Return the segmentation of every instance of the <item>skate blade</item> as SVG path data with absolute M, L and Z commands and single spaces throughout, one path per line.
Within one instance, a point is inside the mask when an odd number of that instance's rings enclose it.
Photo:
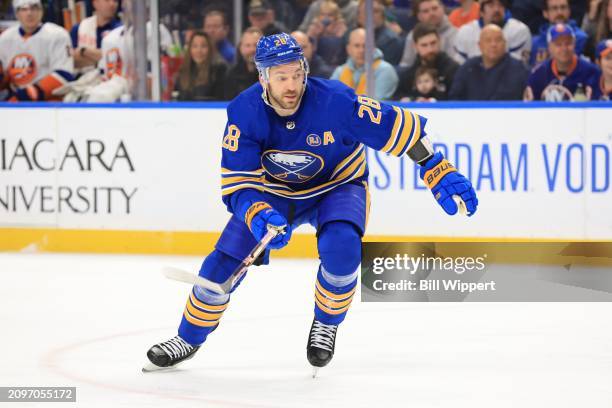
M 160 367 L 155 365 L 151 363 L 147 363 L 142 369 L 142 372 L 145 373 L 155 372 L 162 371 L 167 371 L 175 369 L 180 363 L 177 364 L 173 366 L 165 367 Z
M 319 370 L 319 367 L 315 367 L 313 366 L 312 374 L 312 378 L 315 379 Z

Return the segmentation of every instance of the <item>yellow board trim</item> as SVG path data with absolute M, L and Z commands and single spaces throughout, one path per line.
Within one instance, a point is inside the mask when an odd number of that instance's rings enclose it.
M 178 231 L 173 232 L 155 231 L 91 230 L 28 228 L 0 228 L 0 251 L 73 252 L 118 254 L 147 254 L 188 255 L 205 256 L 213 250 L 221 232 L 200 232 Z M 491 237 L 408 236 L 378 235 L 365 235 L 363 242 L 468 242 L 472 243 L 495 242 L 599 242 L 607 240 L 589 240 L 581 238 L 561 238 Z M 272 251 L 272 258 L 318 258 L 315 234 L 294 234 L 288 246 L 278 251 Z

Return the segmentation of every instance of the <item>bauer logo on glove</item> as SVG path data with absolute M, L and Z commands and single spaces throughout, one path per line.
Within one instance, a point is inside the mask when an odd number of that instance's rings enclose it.
M 478 199 L 470 181 L 465 177 L 449 162 L 444 157 L 441 152 L 436 152 L 420 169 L 420 175 L 429 189 L 431 190 L 434 197 L 448 215 L 452 215 L 464 213 L 469 216 L 473 215 L 476 211 L 478 204 Z

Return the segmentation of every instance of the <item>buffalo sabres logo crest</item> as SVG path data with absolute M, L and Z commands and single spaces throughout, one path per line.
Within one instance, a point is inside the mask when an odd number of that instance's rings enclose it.
M 262 157 L 262 164 L 267 173 L 273 177 L 284 182 L 297 183 L 303 183 L 310 179 L 320 172 L 324 165 L 323 159 L 317 155 L 304 151 L 289 151 L 269 150 L 264 153 Z

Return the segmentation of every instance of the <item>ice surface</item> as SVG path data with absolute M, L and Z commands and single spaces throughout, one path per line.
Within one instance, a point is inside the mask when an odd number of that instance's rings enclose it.
M 306 338 L 312 318 L 314 277 L 317 265 L 315 260 L 274 260 L 271 266 L 254 268 L 235 294 L 220 326 L 194 358 L 175 371 L 142 374 L 146 351 L 152 344 L 175 335 L 189 289 L 188 285 L 163 279 L 160 268 L 169 265 L 197 272 L 201 258 L 183 257 L 0 253 L 0 353 L 0 386 L 77 386 L 77 403 L 53 404 L 70 407 L 408 407 L 496 407 L 610 407 L 612 403 L 612 303 L 360 303 L 357 298 L 339 331 L 334 359 L 313 381 L 305 355 Z

